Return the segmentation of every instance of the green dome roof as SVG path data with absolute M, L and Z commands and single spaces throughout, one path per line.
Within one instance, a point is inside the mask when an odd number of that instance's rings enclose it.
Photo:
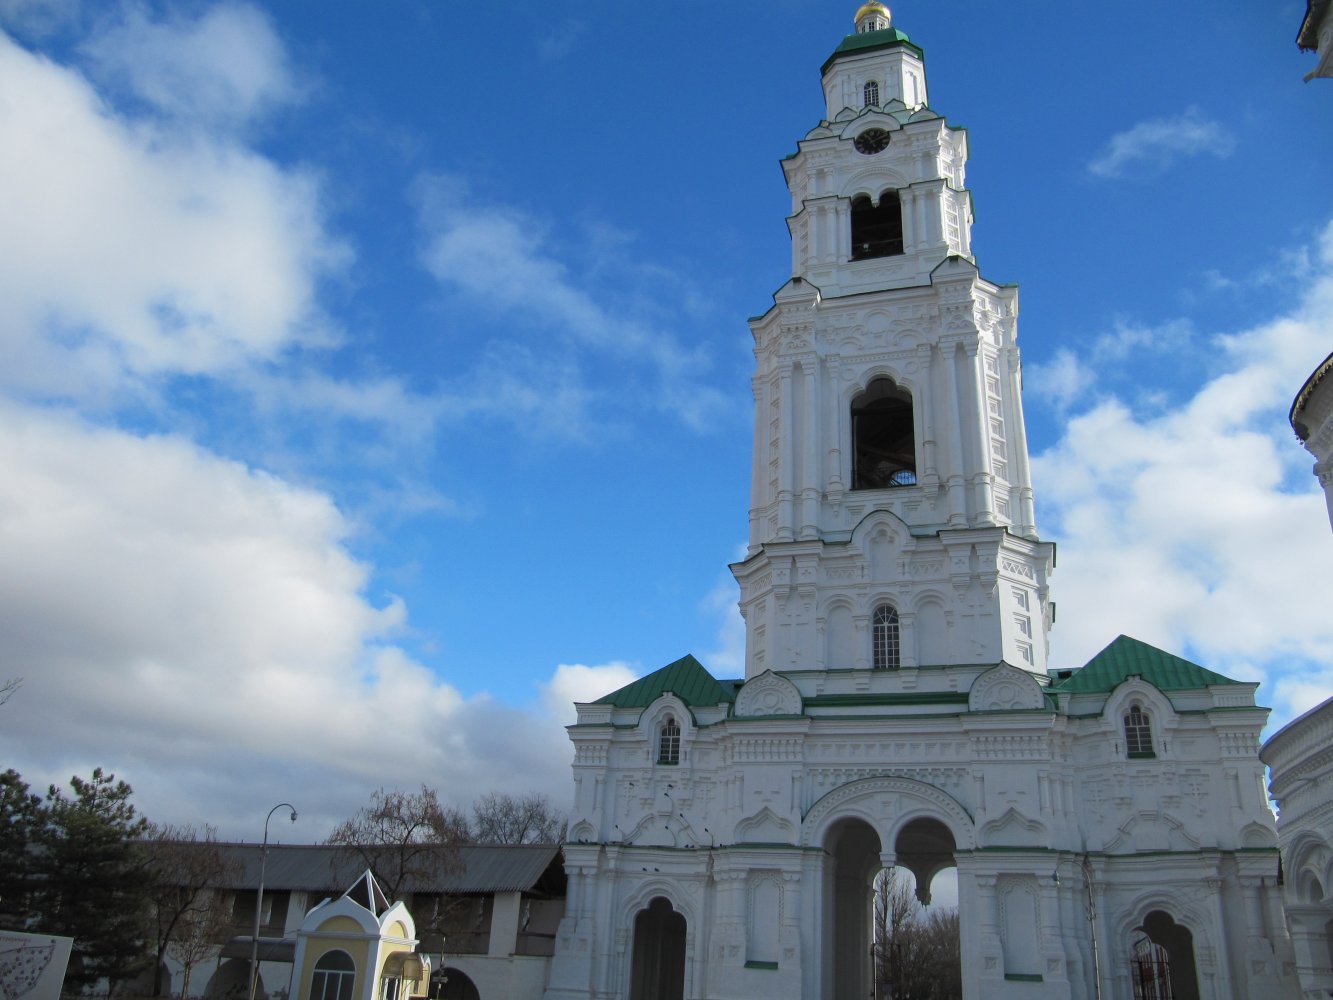
M 911 42 L 905 33 L 895 27 L 889 27 L 875 31 L 855 33 L 846 36 L 842 42 L 821 68 L 821 74 L 827 72 L 830 66 L 843 56 L 862 53 L 897 46 L 907 46 L 924 59 L 923 49 Z

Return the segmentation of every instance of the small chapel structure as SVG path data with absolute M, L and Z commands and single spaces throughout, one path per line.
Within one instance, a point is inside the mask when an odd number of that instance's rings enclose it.
M 564 857 L 569 886 L 545 995 L 547 1000 L 838 999 L 874 997 L 870 890 L 877 872 L 908 868 L 925 900 L 938 873 L 954 870 L 960 907 L 963 996 L 970 998 L 1279 998 L 1298 995 L 1281 905 L 1279 855 L 1257 747 L 1268 712 L 1255 704 L 1255 687 L 1122 635 L 1080 669 L 1055 670 L 1047 663 L 1054 547 L 1037 534 L 1020 389 L 1016 287 L 983 278 L 972 249 L 967 135 L 930 106 L 923 52 L 871 1 L 821 68 L 826 114 L 781 162 L 791 197 L 792 275 L 751 323 L 756 361 L 748 553 L 734 567 L 746 629 L 745 677 L 718 680 L 689 655 L 578 709 L 573 727 L 575 801 Z

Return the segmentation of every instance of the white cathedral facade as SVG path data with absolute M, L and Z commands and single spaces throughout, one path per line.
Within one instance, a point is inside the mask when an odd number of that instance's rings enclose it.
M 1237 682 L 1123 635 L 1078 670 L 1048 669 L 1053 546 L 1037 535 L 1021 401 L 1016 288 L 983 279 L 972 250 L 967 135 L 929 107 L 923 53 L 870 2 L 821 70 L 827 114 L 782 162 L 791 197 L 792 275 L 753 328 L 755 422 L 747 557 L 734 566 L 746 628 L 745 678 L 719 681 L 689 656 L 579 709 L 573 739 L 575 800 L 565 857 L 569 891 L 545 995 L 548 1000 L 788 998 L 873 998 L 870 884 L 878 871 L 899 865 L 913 872 L 923 897 L 937 872 L 957 869 L 964 997 L 1132 999 L 1168 981 L 1176 1000 L 1297 996 L 1282 908 L 1277 847 L 1257 745 L 1268 711 L 1255 705 L 1255 684 Z

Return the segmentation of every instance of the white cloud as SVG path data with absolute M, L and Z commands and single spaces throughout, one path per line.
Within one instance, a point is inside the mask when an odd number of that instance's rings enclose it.
M 80 0 L 0 0 L 0 25 L 11 25 L 14 29 L 39 37 L 54 31 L 76 18 L 82 5 Z
M 614 661 L 603 665 L 559 664 L 551 680 L 542 685 L 542 701 L 546 711 L 564 726 L 576 722 L 575 702 L 584 703 L 594 701 L 623 687 L 637 679 L 639 675 L 625 661 Z
M 544 61 L 552 62 L 563 59 L 575 51 L 587 32 L 587 24 L 581 21 L 567 21 L 561 24 L 552 25 L 551 30 L 538 41 L 538 53 Z
M 128 3 L 119 9 L 119 18 L 84 46 L 102 78 L 124 84 L 138 97 L 169 115 L 213 127 L 241 125 L 302 97 L 302 88 L 291 73 L 286 52 L 266 13 L 248 4 L 224 3 L 207 9 L 195 21 L 178 17 L 156 22 L 141 3 Z
M 0 416 L 0 631 L 5 637 L 6 676 L 25 677 L 19 695 L 1 710 L 0 754 L 38 785 L 101 765 L 140 785 L 139 805 L 151 818 L 178 819 L 207 815 L 232 834 L 263 804 L 290 798 L 307 818 L 300 836 L 307 839 L 363 802 L 376 786 L 430 784 L 454 802 L 469 804 L 479 787 L 513 791 L 568 785 L 568 746 L 554 717 L 499 705 L 484 695 L 469 700 L 394 642 L 407 611 L 392 595 L 373 600 L 365 593 L 370 569 L 349 552 L 350 526 L 328 497 L 215 456 L 177 437 L 139 437 L 4 406 Z M 557 674 L 556 686 L 571 688 L 570 678 Z
M 1234 676 L 1267 680 L 1259 698 L 1287 717 L 1315 697 L 1333 695 L 1333 670 L 1317 675 L 1315 665 L 1333 662 L 1333 579 L 1318 571 L 1331 538 L 1323 499 L 1309 471 L 1310 457 L 1296 442 L 1285 417 L 1291 398 L 1333 340 L 1333 225 L 1323 235 L 1321 272 L 1282 316 L 1242 333 L 1212 338 L 1214 374 L 1180 408 L 1143 414 L 1108 394 L 1069 421 L 1061 440 L 1033 460 L 1044 533 L 1060 542 L 1060 563 L 1052 585 L 1061 612 L 1052 636 L 1056 665 L 1078 666 L 1121 631 L 1202 660 L 1204 665 Z
M 349 250 L 324 230 L 319 183 L 312 174 L 283 168 L 231 142 L 149 120 L 129 120 L 114 113 L 79 73 L 31 53 L 0 35 L 0 192 L 0 231 L 0 345 L 7 357 L 0 384 L 25 393 L 82 400 L 148 386 L 155 377 L 177 373 L 223 377 L 244 365 L 274 359 L 293 344 L 323 342 L 328 335 L 316 301 L 317 282 L 346 264 Z
M 1096 376 L 1093 370 L 1082 363 L 1073 352 L 1066 348 L 1061 348 L 1050 362 L 1045 364 L 1025 364 L 1023 368 L 1025 395 L 1048 403 L 1058 410 L 1063 411 L 1082 398 L 1095 382 Z
M 567 384 L 577 386 L 580 394 L 588 392 L 579 366 L 601 357 L 621 366 L 615 389 L 623 393 L 632 378 L 648 383 L 633 395 L 636 404 L 673 412 L 684 424 L 700 431 L 714 426 L 721 414 L 731 411 L 735 402 L 705 381 L 712 363 L 706 348 L 688 346 L 677 336 L 637 318 L 653 307 L 636 300 L 612 279 L 595 288 L 586 283 L 592 273 L 578 272 L 560 258 L 561 249 L 542 220 L 508 206 L 482 203 L 470 197 L 465 184 L 456 178 L 435 176 L 422 179 L 417 188 L 424 241 L 422 264 L 442 285 L 465 293 L 472 302 L 498 315 L 519 317 L 530 327 L 544 333 L 520 349 L 531 352 L 537 343 L 545 348 L 539 363 L 558 362 L 564 369 Z M 560 345 L 549 344 L 551 330 L 562 337 Z M 582 352 L 582 358 L 571 357 L 571 346 Z M 596 232 L 595 244 L 607 235 Z
M 702 603 L 703 609 L 717 620 L 717 630 L 714 647 L 699 658 L 716 678 L 742 678 L 745 673 L 745 623 L 738 606 L 739 589 L 734 577 L 728 572 L 717 581 Z M 746 546 L 742 545 L 736 557 L 738 561 L 744 558 Z
M 1166 170 L 1178 159 L 1203 154 L 1224 158 L 1230 155 L 1235 146 L 1235 139 L 1221 124 L 1206 117 L 1196 108 L 1191 107 L 1180 115 L 1146 120 L 1112 136 L 1100 152 L 1088 165 L 1089 172 L 1098 177 L 1117 178 L 1136 172 L 1156 174 Z

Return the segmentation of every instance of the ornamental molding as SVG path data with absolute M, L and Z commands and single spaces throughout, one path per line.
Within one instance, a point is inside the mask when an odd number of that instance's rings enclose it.
M 983 847 L 992 846 L 1021 847 L 1047 847 L 1051 842 L 1050 832 L 1044 824 L 1017 811 L 1014 807 L 1010 807 L 1003 815 L 984 824 L 978 832 L 978 844 Z
M 1031 580 L 1035 578 L 1035 574 L 1032 565 L 1007 558 L 1001 558 L 1001 568 L 1005 573 Z
M 866 820 L 878 831 L 882 845 L 895 843 L 897 830 L 911 820 L 925 816 L 938 819 L 951 829 L 957 850 L 972 850 L 976 842 L 973 820 L 960 803 L 951 796 L 937 788 L 907 778 L 883 776 L 856 781 L 826 793 L 807 813 L 802 823 L 801 846 L 817 846 L 822 844 L 828 827 L 841 818 L 854 816 Z
M 735 829 L 736 843 L 795 843 L 797 828 L 792 822 L 779 816 L 769 806 L 764 806 L 757 813 L 738 822 Z
M 1203 845 L 1188 832 L 1180 820 L 1166 812 L 1140 811 L 1128 819 L 1106 843 L 1103 850 L 1113 854 L 1126 853 L 1130 854 L 1157 851 L 1200 851 Z

